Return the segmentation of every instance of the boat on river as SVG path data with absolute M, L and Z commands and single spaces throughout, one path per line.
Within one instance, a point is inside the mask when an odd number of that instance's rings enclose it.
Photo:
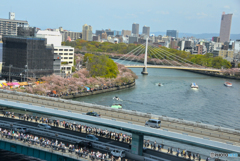
M 198 85 L 196 83 L 192 83 L 191 86 L 191 88 L 198 89 Z
M 114 96 L 116 97 L 113 97 L 113 99 L 118 101 L 122 101 L 118 96 Z
M 228 87 L 232 87 L 232 83 L 228 82 L 225 82 L 224 85 Z
M 118 109 L 122 109 L 122 104 L 114 104 L 110 107 L 113 108 Z
M 164 85 L 160 83 L 156 84 L 159 86 L 163 86 Z

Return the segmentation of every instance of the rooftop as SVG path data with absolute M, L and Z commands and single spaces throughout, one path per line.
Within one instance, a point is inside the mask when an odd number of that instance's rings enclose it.
M 17 20 L 5 19 L 1 19 L 0 17 L 0 21 L 8 21 L 17 22 L 24 23 L 28 23 L 28 21 L 21 20 Z
M 46 35 L 57 36 L 61 36 L 61 33 L 58 31 L 53 31 L 43 30 L 39 30 L 37 33 L 37 35 Z
M 72 48 L 74 47 L 68 46 L 54 46 L 54 48 Z

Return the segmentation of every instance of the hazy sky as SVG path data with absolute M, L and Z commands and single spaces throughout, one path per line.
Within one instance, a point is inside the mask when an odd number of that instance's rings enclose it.
M 221 15 L 224 10 L 227 13 L 233 13 L 231 32 L 233 34 L 240 34 L 240 0 L 170 0 L 93 0 L 1 0 L 0 5 L 0 18 L 4 18 L 8 19 L 8 15 L 9 11 L 15 12 L 17 20 L 27 20 L 32 27 L 38 27 L 42 29 L 51 28 L 57 28 L 60 26 L 67 30 L 78 31 L 82 31 L 82 25 L 87 24 L 93 26 L 93 32 L 98 29 L 105 29 L 109 28 L 113 30 L 123 30 L 121 29 L 131 30 L 132 26 L 132 23 L 139 23 L 141 32 L 144 25 L 150 26 L 150 31 L 153 32 L 160 31 L 164 32 L 168 29 L 175 29 L 182 33 L 192 33 L 196 34 L 201 33 L 219 33 L 220 29 L 220 25 Z

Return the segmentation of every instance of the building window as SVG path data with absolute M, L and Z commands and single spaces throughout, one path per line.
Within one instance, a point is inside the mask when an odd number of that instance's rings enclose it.
M 65 70 L 65 67 L 62 67 L 62 70 Z
M 69 55 L 73 55 L 73 53 L 69 53 Z
M 69 51 L 73 51 L 73 49 L 69 49 Z
M 69 59 L 73 59 L 73 57 L 69 57 Z
M 68 59 L 68 57 L 64 57 L 64 59 Z
M 71 70 L 71 67 L 67 67 L 67 70 Z
M 64 53 L 64 55 L 68 55 L 68 53 Z
M 68 49 L 64 49 L 64 51 L 68 51 Z
M 58 51 L 58 49 L 54 49 L 54 51 Z
M 63 49 L 59 49 L 59 51 L 63 51 Z
M 59 55 L 63 55 L 63 53 L 59 53 Z
M 69 62 L 69 64 L 72 64 L 74 62 Z

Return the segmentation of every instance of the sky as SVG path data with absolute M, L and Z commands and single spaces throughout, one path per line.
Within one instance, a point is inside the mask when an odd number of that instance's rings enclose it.
M 8 19 L 9 12 L 15 12 L 15 16 L 17 20 L 27 20 L 31 27 L 38 27 L 42 29 L 51 28 L 57 28 L 61 26 L 66 30 L 81 32 L 84 24 L 92 25 L 93 32 L 100 29 L 123 30 L 132 30 L 132 23 L 138 23 L 140 27 L 140 32 L 142 32 L 143 25 L 150 26 L 150 32 L 164 32 L 167 30 L 177 30 L 181 33 L 191 33 L 195 34 L 208 33 L 220 33 L 220 25 L 222 12 L 233 14 L 232 21 L 231 34 L 240 34 L 240 0 L 178 0 L 123 0 L 119 1 L 113 0 L 38 0 L 1 0 L 0 5 L 0 18 Z

